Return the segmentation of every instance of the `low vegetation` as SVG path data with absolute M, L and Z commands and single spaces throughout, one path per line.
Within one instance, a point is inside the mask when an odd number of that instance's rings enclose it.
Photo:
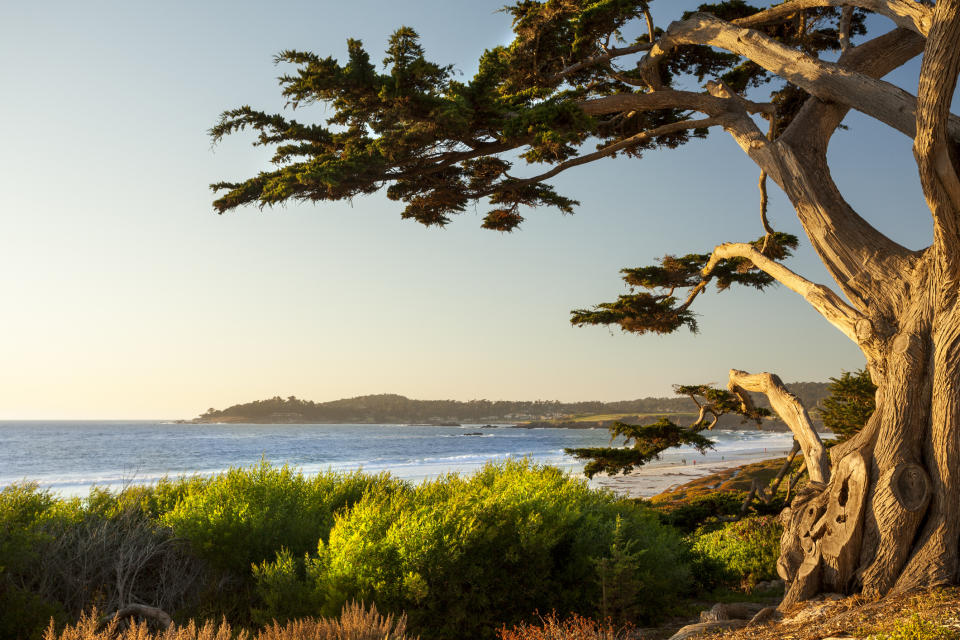
M 33 485 L 13 485 L 0 492 L 0 609 L 0 637 L 39 638 L 52 620 L 56 630 L 93 607 L 109 613 L 132 601 L 160 606 L 177 620 L 225 618 L 238 628 L 261 629 L 273 622 L 318 615 L 334 616 L 353 600 L 374 603 L 386 614 L 409 616 L 410 628 L 423 638 L 495 637 L 499 627 L 528 621 L 536 610 L 574 612 L 591 617 L 607 611 L 651 622 L 692 588 L 685 541 L 650 508 L 588 488 L 585 482 L 552 468 L 518 462 L 490 465 L 471 477 L 451 475 L 415 486 L 386 475 L 328 473 L 309 478 L 286 467 L 274 467 L 264 462 L 249 469 L 234 469 L 211 478 L 183 478 L 114 493 L 95 489 L 87 499 L 59 499 Z
M 741 587 L 748 589 L 763 581 L 778 579 L 775 568 L 779 555 L 782 527 L 773 516 L 753 516 L 725 524 L 716 528 L 698 531 L 694 536 L 691 551 L 698 571 L 699 585 L 739 583 Z

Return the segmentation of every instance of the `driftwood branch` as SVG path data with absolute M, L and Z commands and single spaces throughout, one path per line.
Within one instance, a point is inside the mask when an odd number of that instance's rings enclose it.
M 778 376 L 768 373 L 752 374 L 734 369 L 730 369 L 728 388 L 740 397 L 742 401 L 748 401 L 747 391 L 763 393 L 767 396 L 773 409 L 790 428 L 803 451 L 810 475 L 811 481 L 826 484 L 830 477 L 830 462 L 825 449 L 817 433 L 813 427 L 807 412 L 798 398 L 787 389 Z
M 838 25 L 838 36 L 841 52 L 845 53 L 853 46 L 851 40 L 850 34 L 853 15 L 853 7 L 849 6 L 844 6 L 842 10 L 840 21 Z
M 771 483 L 770 486 L 771 494 L 776 495 L 780 485 L 785 477 L 786 477 L 796 457 L 801 451 L 801 446 L 795 437 L 793 441 L 791 450 L 786 460 Z

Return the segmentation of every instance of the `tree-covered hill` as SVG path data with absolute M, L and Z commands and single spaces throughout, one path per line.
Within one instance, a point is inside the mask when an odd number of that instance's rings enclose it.
M 645 398 L 612 402 L 589 401 L 568 403 L 556 401 L 416 400 L 395 394 L 378 394 L 325 402 L 315 402 L 294 397 L 283 398 L 279 396 L 268 399 L 234 405 L 222 410 L 211 408 L 193 421 L 202 423 L 221 422 L 275 423 L 373 423 L 512 422 L 561 418 L 597 414 L 616 414 L 683 413 L 697 410 L 687 397 Z M 810 410 L 814 409 L 827 394 L 825 382 L 798 382 L 787 385 Z M 766 398 L 758 395 L 755 399 L 758 406 L 767 407 Z

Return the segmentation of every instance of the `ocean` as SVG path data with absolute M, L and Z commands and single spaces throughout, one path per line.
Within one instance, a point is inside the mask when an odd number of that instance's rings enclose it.
M 563 453 L 563 448 L 607 446 L 610 434 L 604 429 L 527 429 L 470 425 L 451 427 L 391 425 L 183 424 L 155 421 L 0 421 L 0 487 L 27 480 L 65 496 L 84 496 L 93 485 L 115 489 L 132 484 L 152 483 L 164 476 L 211 474 L 233 467 L 253 465 L 264 459 L 275 465 L 287 464 L 309 474 L 330 470 L 341 471 L 360 469 L 373 473 L 387 471 L 400 478 L 417 482 L 452 472 L 471 473 L 489 461 L 528 457 L 537 463 L 558 466 L 572 473 L 581 473 L 582 464 Z M 661 460 L 645 468 L 646 477 L 657 480 L 634 490 L 634 495 L 645 495 L 722 465 L 781 456 L 790 449 L 792 437 L 790 433 L 755 431 L 717 431 L 707 434 L 718 444 L 704 456 L 689 447 L 665 451 Z M 593 483 L 627 493 L 627 487 L 600 478 Z

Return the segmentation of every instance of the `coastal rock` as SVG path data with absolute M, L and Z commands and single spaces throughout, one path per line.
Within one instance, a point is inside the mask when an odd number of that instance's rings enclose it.
M 710 622 L 704 622 L 688 625 L 683 627 L 674 634 L 669 640 L 685 640 L 713 633 L 719 631 L 725 631 L 738 629 L 743 627 L 747 624 L 747 620 L 719 620 Z

